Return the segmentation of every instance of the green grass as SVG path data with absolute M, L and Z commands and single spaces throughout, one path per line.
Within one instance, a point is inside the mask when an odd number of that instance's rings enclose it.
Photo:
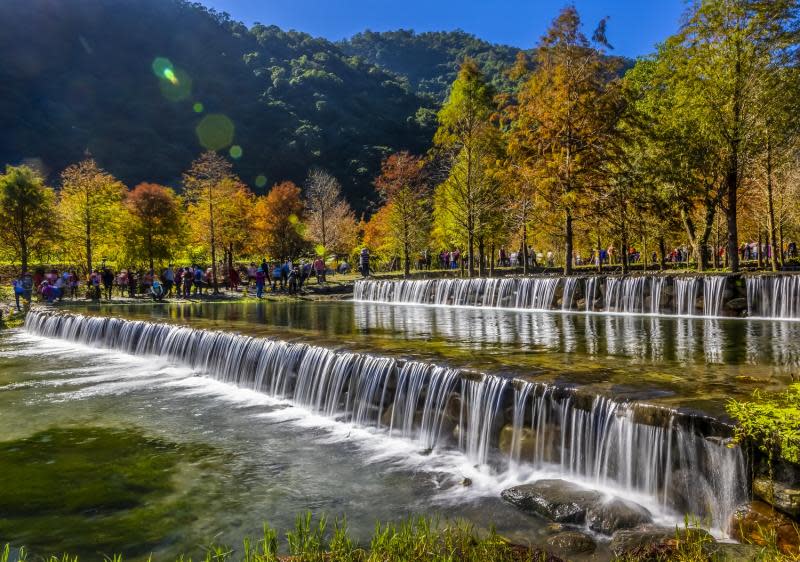
M 197 562 L 556 562 L 560 559 L 537 548 L 511 544 L 493 531 L 481 535 L 468 523 L 460 522 L 441 524 L 425 517 L 411 518 L 400 524 L 377 524 L 368 545 L 360 546 L 351 538 L 344 518 L 331 521 L 325 517 L 315 520 L 309 512 L 297 517 L 293 529 L 285 533 L 283 542 L 276 530 L 265 524 L 260 539 L 245 538 L 240 546 L 213 544 L 206 547 Z M 696 532 L 688 523 L 685 529 L 676 529 L 675 540 L 644 547 L 615 560 L 622 562 L 728 562 L 739 559 L 719 549 L 719 545 L 706 532 Z M 77 556 L 66 554 L 32 557 L 25 548 L 13 553 L 9 545 L 0 550 L 0 562 L 43 560 L 47 562 L 79 562 Z M 758 562 L 795 562 L 798 558 L 780 553 L 774 543 L 751 550 L 746 559 Z M 120 555 L 104 557 L 107 562 L 124 562 Z M 192 558 L 182 555 L 175 562 L 191 562 Z M 147 560 L 157 560 L 152 555 Z

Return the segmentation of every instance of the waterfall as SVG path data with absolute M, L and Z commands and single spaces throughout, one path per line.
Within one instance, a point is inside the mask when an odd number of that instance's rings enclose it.
M 536 310 L 547 310 L 553 308 L 557 288 L 560 281 L 559 277 L 440 279 L 416 280 L 359 280 L 354 285 L 354 301 L 391 303 L 512 308 Z
M 722 276 L 705 276 L 703 279 L 703 316 L 708 317 L 716 317 L 720 316 L 721 309 L 726 283 L 726 277 Z
M 531 311 L 594 312 L 596 300 L 602 295 L 603 305 L 597 310 L 626 314 L 669 314 L 684 316 L 715 318 L 731 313 L 722 307 L 727 298 L 727 278 L 720 275 L 690 276 L 636 275 L 627 277 L 612 276 L 564 277 L 517 277 L 495 278 L 403 280 L 358 280 L 354 286 L 354 300 L 360 302 L 514 309 Z M 762 275 L 746 277 L 748 316 L 781 319 L 800 319 L 800 275 Z M 582 278 L 585 303 L 579 310 L 574 306 Z M 557 290 L 563 281 L 563 290 L 560 304 L 556 298 Z M 702 311 L 698 309 L 698 298 L 702 295 Z M 673 294 L 667 292 L 672 282 Z
M 666 278 L 662 276 L 654 276 L 650 278 L 651 282 L 650 297 L 650 313 L 655 315 L 660 313 L 661 309 L 661 297 L 663 290 L 664 283 Z
M 565 277 L 564 288 L 562 298 L 562 310 L 567 311 L 572 310 L 572 305 L 574 298 L 576 288 L 578 284 L 579 278 L 575 277 Z
M 698 294 L 698 277 L 678 277 L 674 279 L 675 297 L 675 314 L 681 316 L 691 316 L 695 315 L 696 306 L 696 302 Z
M 586 312 L 591 312 L 594 307 L 594 302 L 596 298 L 597 287 L 599 277 L 593 276 L 586 279 L 585 284 L 586 289 L 585 294 L 585 308 Z
M 589 404 L 583 407 L 577 404 L 575 395 L 559 391 L 555 388 L 522 381 L 515 390 L 513 421 L 512 460 L 516 463 L 528 462 L 543 470 L 549 469 L 593 482 L 597 485 L 650 495 L 666 507 L 672 506 L 703 517 L 711 517 L 715 525 L 723 529 L 734 508 L 747 496 L 747 474 L 743 455 L 738 448 L 728 448 L 724 443 L 679 426 L 676 414 L 667 411 L 665 418 L 657 425 L 641 424 L 636 417 L 646 417 L 646 406 L 623 404 L 598 396 Z M 529 447 L 524 446 L 525 437 L 531 442 Z M 527 427 L 519 420 L 530 419 Z M 528 457 L 519 453 L 523 449 Z
M 631 314 L 644 312 L 644 292 L 647 278 L 642 276 L 621 278 L 615 277 L 608 277 L 606 289 L 606 312 L 619 312 Z
M 761 276 L 746 276 L 746 288 L 748 316 L 784 319 L 800 319 L 800 276 L 792 275 L 765 275 Z
M 572 389 L 374 355 L 336 351 L 317 346 L 172 325 L 45 311 L 30 311 L 24 327 L 33 334 L 141 356 L 158 356 L 187 366 L 208 377 L 283 399 L 317 414 L 413 441 L 424 449 L 459 448 L 471 463 L 488 467 L 490 471 L 544 470 L 628 493 L 643 495 L 667 509 L 689 510 L 721 524 L 725 516 L 746 494 L 747 478 L 742 450 L 703 435 L 725 430 L 708 419 L 682 415 L 667 409 L 615 402 L 602 396 L 590 397 Z M 503 457 L 498 446 L 498 435 L 509 428 L 512 432 L 510 451 Z M 680 486 L 691 485 L 690 494 Z

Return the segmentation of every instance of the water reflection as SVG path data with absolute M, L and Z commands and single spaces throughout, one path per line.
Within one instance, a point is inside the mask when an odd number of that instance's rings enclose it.
M 231 330 L 256 336 L 303 341 L 332 348 L 386 354 L 459 367 L 533 378 L 540 381 L 585 386 L 588 390 L 621 399 L 640 400 L 697 410 L 723 416 L 725 403 L 730 397 L 750 397 L 754 390 L 778 391 L 797 378 L 800 362 L 800 323 L 790 321 L 693 318 L 535 312 L 342 302 L 264 302 L 221 304 L 196 303 L 143 307 L 99 307 L 92 311 L 135 319 L 188 324 L 198 328 Z
M 532 313 L 435 307 L 417 307 L 354 303 L 355 328 L 363 333 L 390 332 L 406 338 L 433 338 L 457 341 L 462 345 L 478 349 L 487 345 L 502 345 L 595 356 L 618 356 L 658 362 L 675 361 L 680 363 L 771 365 L 792 370 L 800 364 L 800 324 L 792 322 L 650 317 L 646 316 L 590 315 L 537 312 Z

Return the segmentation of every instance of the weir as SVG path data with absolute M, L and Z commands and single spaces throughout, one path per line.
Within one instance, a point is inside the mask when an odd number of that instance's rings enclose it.
M 711 318 L 748 316 L 787 320 L 800 319 L 800 276 L 793 275 L 735 276 L 713 275 L 651 275 L 613 276 L 590 275 L 566 277 L 556 276 L 455 279 L 389 280 L 358 280 L 353 288 L 355 301 L 395 304 L 415 304 L 445 306 L 464 306 L 545 311 L 549 310 L 686 316 Z
M 742 450 L 724 443 L 729 429 L 711 419 L 636 403 L 622 403 L 569 388 L 369 354 L 336 351 L 317 346 L 165 324 L 44 311 L 30 311 L 24 328 L 34 334 L 141 356 L 157 356 L 192 368 L 199 374 L 275 397 L 344 423 L 355 424 L 392 436 L 411 440 L 426 450 L 458 449 L 473 463 L 503 479 L 529 479 L 540 473 L 580 481 L 617 494 L 643 498 L 667 514 L 693 513 L 723 529 L 731 512 L 748 494 L 748 476 Z

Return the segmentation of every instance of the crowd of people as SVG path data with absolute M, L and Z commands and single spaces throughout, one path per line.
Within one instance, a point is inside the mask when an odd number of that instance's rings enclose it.
M 143 295 L 159 301 L 172 297 L 182 299 L 205 295 L 215 287 L 213 268 L 195 264 L 179 268 L 171 264 L 157 273 L 154 269 L 140 270 L 129 268 L 116 271 L 104 264 L 85 276 L 81 276 L 75 268 L 45 270 L 41 268 L 12 279 L 12 285 L 17 309 L 36 298 L 50 304 L 68 299 L 112 300 L 115 293 L 120 297 L 135 298 Z M 352 268 L 346 259 L 331 270 L 321 257 L 312 260 L 302 260 L 296 263 L 291 260 L 268 262 L 265 258 L 258 266 L 254 261 L 247 265 L 233 265 L 221 263 L 217 269 L 218 285 L 230 291 L 252 293 L 260 299 L 268 291 L 293 295 L 302 291 L 305 284 L 313 277 L 318 284 L 326 283 L 330 273 L 348 274 Z M 369 252 L 365 248 L 359 256 L 359 269 L 365 277 L 369 274 Z

